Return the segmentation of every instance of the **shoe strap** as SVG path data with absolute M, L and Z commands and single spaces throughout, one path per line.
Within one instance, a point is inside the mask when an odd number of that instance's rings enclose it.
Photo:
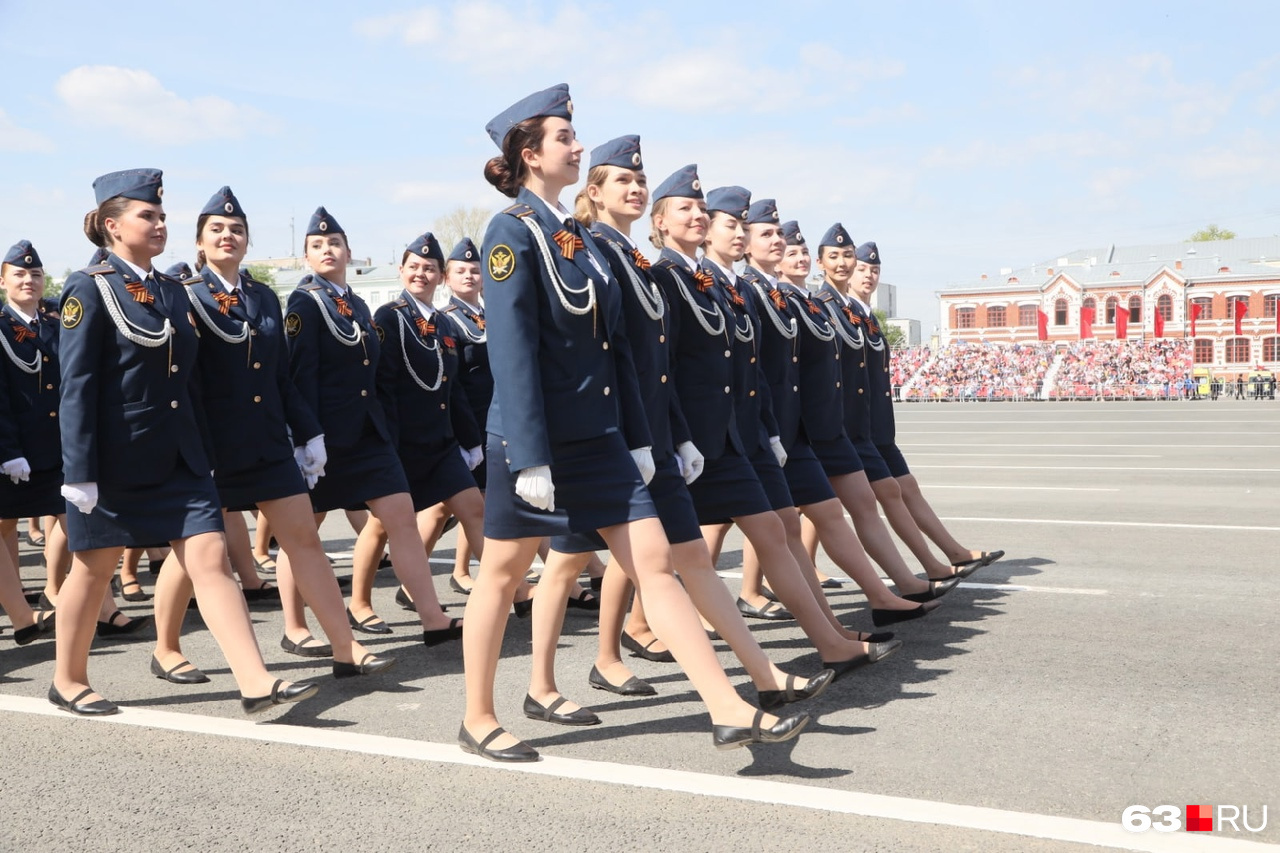
M 796 678 L 794 674 L 788 674 L 785 685 L 785 694 L 788 702 L 793 702 L 798 698 L 794 688 Z
M 485 751 L 489 744 L 506 732 L 502 727 L 498 727 L 488 734 L 479 744 L 479 748 L 482 752 Z
M 765 715 L 764 710 L 758 709 L 754 715 L 751 730 L 752 737 L 754 741 L 759 742 L 762 735 L 761 724 Z
M 546 722 L 550 722 L 556 711 L 560 707 L 567 703 L 565 696 L 560 696 L 544 709 L 542 717 Z

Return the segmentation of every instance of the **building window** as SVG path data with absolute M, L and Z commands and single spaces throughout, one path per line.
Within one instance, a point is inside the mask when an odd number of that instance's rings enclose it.
M 1163 320 L 1167 322 L 1172 321 L 1173 317 L 1173 300 L 1171 295 L 1167 294 L 1161 294 L 1157 300 L 1157 311 Z
M 1203 297 L 1190 300 L 1193 306 L 1198 305 L 1203 306 L 1198 319 L 1202 321 L 1213 319 L 1212 306 L 1212 299 L 1207 297 Z
M 1263 338 L 1263 361 L 1270 362 L 1280 361 L 1280 337 L 1276 336 Z
M 1018 324 L 1022 327 L 1034 327 L 1038 325 L 1037 320 L 1037 305 L 1020 305 L 1018 311 Z
M 1128 303 L 1129 317 L 1129 322 L 1133 324 L 1140 324 L 1142 321 L 1142 297 L 1135 295 L 1130 298 Z
M 1263 316 L 1266 318 L 1276 318 L 1278 311 L 1278 306 L 1280 306 L 1280 294 L 1268 294 L 1264 296 L 1264 311 Z
M 1211 364 L 1213 361 L 1213 340 L 1197 338 L 1194 343 L 1194 362 L 1198 364 Z
M 986 325 L 988 328 L 1003 327 L 1007 326 L 1007 311 L 1006 306 L 991 306 L 986 309 L 987 319 Z
M 1225 343 L 1225 362 L 1232 364 L 1239 364 L 1251 362 L 1251 350 L 1249 338 L 1239 337 L 1227 339 Z
M 1068 304 L 1066 298 L 1060 298 L 1055 301 L 1054 318 L 1054 322 L 1056 326 L 1066 326 L 1068 322 Z
M 1111 297 L 1106 300 L 1105 307 L 1105 324 L 1114 324 L 1119 300 L 1115 297 Z
M 1095 322 L 1097 321 L 1096 304 L 1096 299 L 1090 297 L 1083 300 L 1081 309 L 1094 311 Z
M 957 308 L 955 312 L 956 322 L 957 329 L 970 329 L 975 327 L 975 308 Z

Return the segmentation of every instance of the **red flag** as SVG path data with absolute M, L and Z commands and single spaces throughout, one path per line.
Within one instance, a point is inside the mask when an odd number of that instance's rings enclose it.
M 1157 338 L 1164 338 L 1164 318 L 1161 312 L 1157 309 L 1154 313 L 1154 336 Z
M 1192 303 L 1190 307 L 1190 332 L 1193 339 L 1196 335 L 1196 322 L 1203 312 L 1204 306 L 1202 303 Z
M 1116 339 L 1127 339 L 1127 330 L 1129 319 L 1129 310 L 1123 306 L 1118 306 L 1116 311 L 1115 320 L 1115 335 Z
M 1235 335 L 1240 336 L 1243 334 L 1242 329 L 1242 321 L 1248 312 L 1248 305 L 1246 301 L 1242 300 L 1237 300 L 1233 302 L 1234 312 L 1234 327 Z
M 1093 338 L 1093 326 L 1096 316 L 1096 308 L 1081 308 L 1080 313 L 1080 331 L 1079 336 L 1081 340 Z
M 1037 320 L 1038 340 L 1043 341 L 1048 341 L 1048 333 L 1047 329 L 1048 323 L 1048 315 L 1042 310 L 1037 309 Z

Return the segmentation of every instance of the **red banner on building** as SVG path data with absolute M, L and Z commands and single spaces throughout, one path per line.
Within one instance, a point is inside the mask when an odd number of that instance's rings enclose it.
M 1096 308 L 1081 308 L 1080 312 L 1080 325 L 1079 336 L 1081 340 L 1090 339 L 1094 338 L 1093 329 L 1093 324 L 1096 318 Z
M 1127 335 L 1129 318 L 1129 310 L 1125 307 L 1118 307 L 1115 316 L 1115 335 L 1116 339 L 1127 339 Z
M 1196 335 L 1196 322 L 1203 312 L 1204 306 L 1199 303 L 1192 303 L 1190 306 L 1190 333 L 1193 339 Z
M 1233 302 L 1234 328 L 1235 335 L 1240 336 L 1243 334 L 1242 329 L 1242 321 L 1248 312 L 1248 305 L 1246 301 L 1242 300 L 1236 300 Z
M 1043 341 L 1048 341 L 1048 315 L 1042 310 L 1037 309 L 1037 322 L 1038 340 Z
M 1154 336 L 1159 339 L 1164 337 L 1164 318 L 1161 312 L 1157 309 L 1154 313 Z

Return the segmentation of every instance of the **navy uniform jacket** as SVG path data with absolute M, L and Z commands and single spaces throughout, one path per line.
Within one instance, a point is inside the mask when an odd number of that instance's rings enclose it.
M 483 308 L 477 311 L 457 297 L 451 297 L 450 302 L 443 310 L 459 331 L 461 366 L 459 380 L 466 394 L 472 412 L 482 431 L 486 429 L 488 412 L 492 402 L 494 382 L 489 363 L 486 328 Z
M 552 236 L 566 228 L 535 195 L 522 187 L 514 204 L 490 220 L 484 241 L 486 260 L 483 269 L 489 356 L 495 382 L 494 399 L 489 413 L 488 432 L 503 436 L 510 471 L 551 464 L 553 445 L 588 439 L 621 430 L 631 450 L 652 445 L 627 338 L 618 283 L 607 275 L 608 261 L 589 233 L 579 229 L 584 245 L 568 260 Z M 587 281 L 594 282 L 595 305 L 584 313 L 578 313 L 588 304 Z M 527 223 L 537 228 L 549 250 L 545 257 Z M 565 290 L 556 290 L 545 264 L 551 263 Z
M 861 317 L 849 307 L 845 297 L 825 281 L 815 297 L 824 307 L 841 343 L 841 367 L 844 396 L 845 429 L 851 439 L 871 439 L 870 411 L 865 401 L 868 388 L 866 353 L 864 338 L 865 323 Z
M 734 394 L 733 332 L 735 317 L 725 307 L 714 285 L 703 291 L 683 258 L 671 249 L 665 249 L 651 270 L 666 295 L 672 317 L 669 337 L 678 398 L 693 443 L 708 460 L 722 457 L 728 446 L 745 456 L 742 438 L 739 433 Z
M 62 458 L 58 418 L 60 377 L 58 354 L 58 319 L 38 311 L 34 330 L 7 305 L 0 310 L 0 407 L 0 462 L 25 456 L 33 472 L 60 469 Z
M 896 432 L 892 399 L 890 366 L 891 350 L 875 316 L 868 314 L 856 300 L 851 307 L 854 313 L 862 319 L 865 330 L 865 358 L 867 377 L 865 400 L 870 421 L 870 437 L 875 445 L 894 444 Z
M 97 482 L 104 494 L 117 487 L 137 488 L 164 482 L 181 460 L 199 477 L 212 471 L 211 452 L 197 384 L 196 366 L 198 334 L 187 298 L 180 283 L 157 272 L 150 288 L 152 303 L 136 301 L 129 287 L 143 288 L 132 269 L 112 253 L 103 264 L 72 273 L 63 289 L 60 310 L 61 405 L 60 410 L 64 478 L 67 483 Z M 99 289 L 98 278 L 105 284 L 105 294 Z M 166 320 L 173 334 L 166 333 Z
M 235 306 L 228 303 L 224 286 L 208 266 L 199 275 L 183 282 L 201 334 L 198 363 L 202 397 L 214 448 L 216 474 L 223 476 L 293 457 L 293 446 L 301 446 L 322 432 L 319 423 L 290 378 L 288 353 L 279 299 L 270 287 L 242 276 Z M 227 302 L 226 313 L 222 313 L 222 302 Z
M 800 329 L 800 403 L 802 427 L 806 438 L 812 442 L 833 441 L 845 434 L 843 380 L 841 366 L 841 339 L 818 301 L 805 291 L 788 284 L 783 286 L 792 308 L 791 315 L 797 319 Z
M 374 321 L 383 336 L 376 377 L 379 399 L 383 406 L 395 445 L 436 445 L 454 439 L 468 449 L 484 444 L 484 436 L 473 415 L 461 382 L 457 381 L 460 370 L 458 331 L 447 317 L 436 311 L 429 324 L 409 294 L 403 292 L 399 298 L 378 308 Z
M 353 292 L 341 297 L 337 287 L 320 276 L 308 275 L 301 280 L 288 299 L 285 327 L 289 348 L 290 375 L 304 402 L 319 420 L 327 448 L 345 448 L 356 445 L 368 421 L 379 436 L 390 442 L 391 437 L 377 393 L 375 377 L 380 350 L 379 335 L 365 302 Z
M 783 290 L 775 289 L 764 275 L 749 265 L 740 278 L 746 297 L 752 301 L 757 320 L 757 333 L 761 364 L 770 394 L 771 412 L 777 423 L 778 435 L 785 450 L 790 450 L 800 433 L 801 418 L 800 371 L 799 357 L 800 343 L 799 321 L 793 318 L 793 306 Z
M 647 260 L 640 266 L 642 257 L 618 231 L 603 223 L 595 223 L 591 230 L 609 263 L 613 274 L 621 289 L 627 332 L 653 443 L 652 451 L 656 463 L 672 457 L 675 447 L 691 439 L 676 391 L 670 351 L 671 326 L 674 321 L 666 299 L 650 271 Z M 649 310 L 658 315 L 656 320 L 648 314 Z

